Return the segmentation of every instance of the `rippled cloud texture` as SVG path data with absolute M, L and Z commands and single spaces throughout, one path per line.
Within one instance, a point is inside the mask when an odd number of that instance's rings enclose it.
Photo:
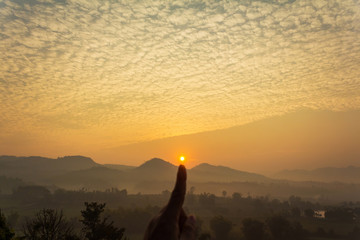
M 0 143 L 2 152 L 29 151 L 51 146 L 55 149 L 75 150 L 79 147 L 100 148 L 165 137 L 230 127 L 266 117 L 286 113 L 301 108 L 321 109 L 343 111 L 360 108 L 360 4 L 358 0 L 222 1 L 111 1 L 63 0 L 51 1 L 41 0 L 6 0 L 0 2 Z

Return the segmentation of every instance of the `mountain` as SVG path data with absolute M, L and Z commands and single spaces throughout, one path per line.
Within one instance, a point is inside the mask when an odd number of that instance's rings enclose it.
M 172 188 L 175 180 L 178 167 L 170 163 L 159 158 L 154 158 L 147 161 L 137 167 L 118 165 L 99 165 L 90 158 L 79 156 L 71 156 L 54 159 L 41 157 L 26 157 L 0 156 L 0 176 L 17 177 L 29 182 L 40 184 L 53 185 L 68 189 L 79 189 L 84 188 L 97 190 L 114 187 L 121 188 L 126 188 L 131 191 L 150 193 L 158 192 Z M 188 170 L 188 182 L 193 184 L 199 182 L 220 182 L 224 183 L 238 181 L 266 181 L 269 179 L 261 175 L 235 170 L 228 167 L 220 166 L 215 166 L 204 163 Z
M 308 181 L 329 182 L 333 182 L 356 183 L 360 183 L 360 167 L 350 166 L 344 168 L 326 167 L 328 168 L 320 168 L 312 170 L 285 170 L 278 173 L 273 176 L 274 178 L 291 180 L 298 181 Z
M 188 171 L 188 175 L 190 180 L 196 182 L 230 182 L 249 181 L 253 182 L 264 181 L 268 181 L 269 179 L 263 175 L 252 173 L 236 170 L 228 167 L 222 166 L 216 166 L 205 163 L 196 166 Z
M 26 185 L 26 183 L 20 179 L 16 178 L 13 178 L 4 176 L 0 176 L 0 194 L 10 194 L 14 191 L 13 190 L 18 188 L 18 187 Z
M 148 193 L 160 192 L 166 189 L 170 190 L 173 188 L 176 176 L 177 169 L 178 167 L 168 162 L 158 158 L 154 158 L 135 168 L 125 172 L 128 174 L 128 180 L 132 185 L 133 189 L 129 189 L 137 192 Z M 205 163 L 204 163 L 187 170 L 188 177 L 187 178 L 188 185 L 195 186 L 201 183 L 215 182 L 220 183 L 228 183 L 237 181 L 254 182 L 262 182 L 269 181 L 270 179 L 258 174 L 250 173 L 232 169 L 228 167 L 220 166 L 215 166 Z
M 177 170 L 176 166 L 168 162 L 158 158 L 153 158 L 140 165 L 140 166 L 131 170 L 130 171 L 133 176 L 137 176 L 135 180 L 148 181 L 172 181 L 176 175 Z
M 102 190 L 114 187 L 123 188 L 127 187 L 124 183 L 125 177 L 123 172 L 119 170 L 113 169 L 108 168 L 103 166 L 98 166 L 87 169 L 68 172 L 64 174 L 51 177 L 46 180 L 60 187 L 67 189 L 71 189 L 76 190 L 84 188 L 87 189 L 93 189 Z
M 126 165 L 116 164 L 103 164 L 103 166 L 104 166 L 111 169 L 119 170 L 123 171 L 121 170 L 129 170 L 135 168 L 135 166 Z
M 0 161 L 0 191 L 7 194 L 11 193 L 13 188 L 24 185 L 30 182 L 43 185 L 68 189 L 77 190 L 84 188 L 88 190 L 103 190 L 111 188 L 126 189 L 129 193 L 158 194 L 165 190 L 171 191 L 174 186 L 176 176 L 177 166 L 158 158 L 151 159 L 136 167 L 125 168 L 121 170 L 98 164 L 89 158 L 77 156 L 54 159 L 37 157 L 13 157 L 1 156 Z M 221 195 L 224 190 L 229 195 L 235 192 L 256 196 L 270 195 L 274 197 L 286 198 L 291 194 L 308 198 L 319 199 L 346 200 L 360 200 L 360 194 L 355 190 L 360 189 L 360 184 L 313 182 L 300 182 L 268 178 L 262 175 L 238 170 L 223 166 L 216 166 L 206 163 L 202 163 L 188 170 L 188 189 L 194 187 L 196 193 L 210 192 Z M 324 168 L 306 172 L 308 177 L 312 174 L 323 177 L 318 181 L 328 180 L 332 177 L 347 176 L 350 183 L 360 175 L 358 167 L 349 167 L 344 169 L 336 168 Z M 27 183 L 15 178 L 14 175 L 18 176 L 25 173 Z M 287 171 L 289 179 L 294 174 Z M 48 174 L 42 173 L 45 169 L 50 170 Z M 294 172 L 300 174 L 304 170 L 298 170 Z M 60 169 L 53 169 L 57 165 Z
M 317 168 L 325 166 L 354 165 L 360 160 L 360 111 L 339 112 L 303 110 L 300 111 L 264 119 L 254 122 L 226 129 L 172 137 L 151 141 L 121 146 L 116 148 L 108 149 L 97 152 L 92 155 L 99 159 L 103 159 L 107 161 L 117 161 L 121 158 L 123 162 L 139 163 L 151 156 L 157 156 L 163 159 L 174 159 L 183 154 L 197 162 L 205 161 L 210 164 L 221 164 L 252 172 L 271 173 L 277 172 L 283 169 L 304 169 Z
M 52 176 L 66 173 L 66 172 L 83 170 L 98 166 L 101 166 L 95 162 L 90 158 L 82 156 L 70 156 L 60 157 L 55 159 L 36 156 L 26 157 L 4 156 L 0 156 L 0 175 L 3 175 L 13 177 L 17 177 L 27 181 L 37 182 L 42 181 Z

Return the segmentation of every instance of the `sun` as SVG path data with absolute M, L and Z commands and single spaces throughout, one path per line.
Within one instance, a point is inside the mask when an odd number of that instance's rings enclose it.
M 182 164 L 185 160 L 185 156 L 180 156 L 179 159 L 181 163 L 182 161 Z

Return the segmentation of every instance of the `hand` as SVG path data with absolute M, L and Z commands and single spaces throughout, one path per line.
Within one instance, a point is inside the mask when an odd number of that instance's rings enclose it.
M 145 235 L 144 240 L 192 240 L 196 239 L 195 227 L 196 223 L 194 216 L 187 216 L 184 211 L 182 206 L 184 202 L 186 191 L 186 177 L 187 179 L 186 169 L 184 165 L 180 165 L 178 169 L 177 177 L 175 186 L 168 203 L 164 208 L 159 214 L 159 215 L 151 220 L 147 228 Z

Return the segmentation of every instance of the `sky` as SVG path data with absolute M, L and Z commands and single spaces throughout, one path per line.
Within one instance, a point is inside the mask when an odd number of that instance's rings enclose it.
M 315 0 L 211 1 L 162 1 L 38 0 L 0 0 L 0 154 L 58 156 L 79 154 L 86 155 L 92 151 L 175 136 L 227 128 L 306 109 L 348 112 L 360 109 L 360 2 L 356 0 Z M 107 162 L 99 156 L 98 161 Z

